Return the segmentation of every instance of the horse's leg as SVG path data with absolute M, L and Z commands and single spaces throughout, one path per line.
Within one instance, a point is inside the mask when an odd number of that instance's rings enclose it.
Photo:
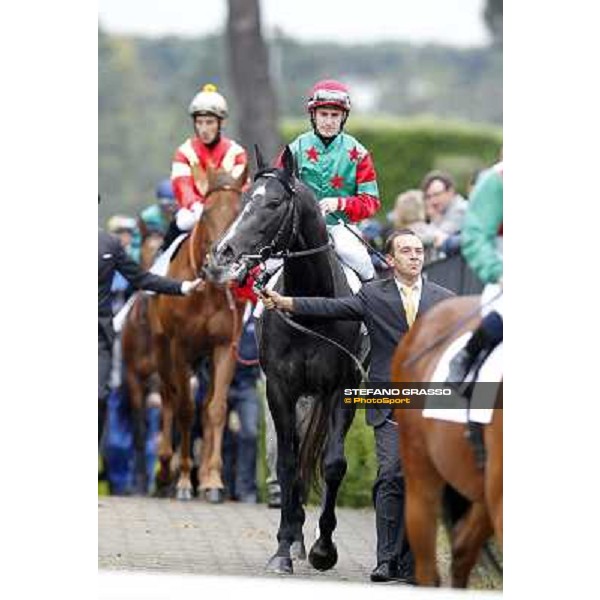
M 194 415 L 194 405 L 190 388 L 190 372 L 182 348 L 177 344 L 172 344 L 173 351 L 172 364 L 172 372 L 175 378 L 177 393 L 177 419 L 181 437 L 180 450 L 180 463 L 179 476 L 176 486 L 176 498 L 180 500 L 192 500 L 191 469 L 192 465 L 191 450 L 191 431 Z
M 489 514 L 492 520 L 495 534 L 500 547 L 502 547 L 503 537 L 503 434 L 502 409 L 496 411 L 493 423 L 488 427 L 486 427 L 485 438 L 487 457 L 485 472 L 485 496 Z
M 328 438 L 323 459 L 323 468 L 325 483 L 321 512 L 319 523 L 318 538 L 312 546 L 309 556 L 309 560 L 312 566 L 321 571 L 330 569 L 336 564 L 338 556 L 336 546 L 331 539 L 337 524 L 335 513 L 335 508 L 338 491 L 347 470 L 347 463 L 344 451 L 344 441 L 355 415 L 355 411 L 338 406 L 334 397 L 331 402 L 333 407 L 331 417 Z
M 162 404 L 162 428 L 158 453 L 159 457 L 159 470 L 157 476 L 157 492 L 161 494 L 166 492 L 172 483 L 171 468 L 171 461 L 173 454 L 172 438 L 173 426 L 173 408 L 176 391 L 172 376 L 172 371 L 169 339 L 162 335 L 157 337 L 156 344 L 157 369 L 160 380 L 160 384 Z
M 299 443 L 296 428 L 295 400 L 299 394 L 290 385 L 289 381 L 281 382 L 277 377 L 267 375 L 267 396 L 277 435 L 277 469 L 278 479 L 281 489 L 281 510 L 280 523 L 277 535 L 278 547 L 275 555 L 271 557 L 266 567 L 267 571 L 276 573 L 293 574 L 293 569 L 290 549 L 297 534 L 298 523 L 304 523 L 304 511 L 302 505 L 302 483 L 299 476 Z
M 235 371 L 236 361 L 229 344 L 223 344 L 213 348 L 211 383 L 212 394 L 207 399 L 207 406 L 204 412 L 203 435 L 208 434 L 209 443 L 205 453 L 203 443 L 201 475 L 205 475 L 200 482 L 200 489 L 204 491 L 206 497 L 210 502 L 217 503 L 222 502 L 224 498 L 223 484 L 221 475 L 222 471 L 222 443 L 227 411 L 227 398 L 229 387 Z
M 128 397 L 130 401 L 132 423 L 133 427 L 135 460 L 134 461 L 135 490 L 137 494 L 146 495 L 147 491 L 147 479 L 145 450 L 146 434 L 146 419 L 144 397 L 144 387 L 140 379 L 139 373 L 135 369 L 133 365 L 128 365 L 124 364 L 125 379 Z
M 478 558 L 482 546 L 492 533 L 492 528 L 485 504 L 481 502 L 475 502 L 464 517 L 457 524 L 452 533 L 452 587 L 461 588 L 467 588 L 469 575 Z
M 427 453 L 420 415 L 413 415 L 408 409 L 400 422 L 399 439 L 404 470 L 406 496 L 405 505 L 405 521 L 409 544 L 413 554 L 415 566 L 415 580 L 418 585 L 431 586 L 439 586 L 440 580 L 436 563 L 436 543 L 438 519 L 444 482 L 436 470 Z

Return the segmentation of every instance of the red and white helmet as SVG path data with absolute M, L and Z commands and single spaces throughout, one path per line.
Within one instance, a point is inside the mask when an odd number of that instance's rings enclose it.
M 340 82 L 335 80 L 323 80 L 316 83 L 311 90 L 307 103 L 307 110 L 311 112 L 319 107 L 325 106 L 336 107 L 349 113 L 351 108 L 351 103 L 349 91 L 347 86 Z

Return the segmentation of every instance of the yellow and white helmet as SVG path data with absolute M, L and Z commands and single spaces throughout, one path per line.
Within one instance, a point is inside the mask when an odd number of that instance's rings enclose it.
M 225 119 L 228 115 L 228 109 L 226 100 L 221 94 L 217 92 L 217 87 L 212 84 L 206 84 L 198 94 L 194 97 L 189 106 L 189 114 L 193 117 L 197 115 L 213 115 L 220 119 Z
M 108 231 L 112 233 L 118 233 L 124 231 L 134 232 L 136 226 L 136 222 L 135 218 L 130 217 L 123 215 L 114 215 L 108 220 L 107 227 Z

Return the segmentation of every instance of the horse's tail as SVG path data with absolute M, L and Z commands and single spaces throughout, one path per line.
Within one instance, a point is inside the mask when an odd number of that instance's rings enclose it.
M 319 492 L 323 478 L 323 470 L 322 459 L 327 437 L 329 419 L 331 408 L 330 403 L 321 398 L 308 398 L 304 397 L 299 399 L 297 412 L 304 412 L 304 418 L 300 419 L 301 427 L 300 457 L 299 472 L 305 493 L 307 496 L 312 483 Z M 301 406 L 303 402 L 308 403 L 313 402 L 308 408 Z

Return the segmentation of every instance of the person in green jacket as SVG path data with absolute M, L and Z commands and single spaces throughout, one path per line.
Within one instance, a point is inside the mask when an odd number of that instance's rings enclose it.
M 139 221 L 133 236 L 132 245 L 132 256 L 138 263 L 140 259 L 142 240 L 142 228 L 149 232 L 155 232 L 165 236 L 173 215 L 176 211 L 177 207 L 172 186 L 171 180 L 167 178 L 159 182 L 156 188 L 156 202 L 142 210 L 138 217 Z
M 461 234 L 461 250 L 466 261 L 485 286 L 482 296 L 482 302 L 484 306 L 484 317 L 465 347 L 451 361 L 449 374 L 447 383 L 463 383 L 471 372 L 470 381 L 475 379 L 477 372 L 485 359 L 503 339 L 502 298 L 503 265 L 502 254 L 503 196 L 503 164 L 498 163 L 481 175 L 472 193 Z

